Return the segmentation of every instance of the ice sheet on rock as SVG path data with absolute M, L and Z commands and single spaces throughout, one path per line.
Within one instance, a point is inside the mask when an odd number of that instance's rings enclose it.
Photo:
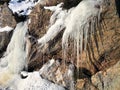
M 63 4 L 61 3 L 56 6 L 49 7 L 45 7 L 45 9 L 49 9 L 54 11 L 54 12 L 50 19 L 50 27 L 45 35 L 39 39 L 38 38 L 38 43 L 43 45 L 49 41 L 53 39 L 54 39 L 55 36 L 62 30 L 63 30 L 64 27 L 65 29 L 64 21 L 68 14 L 67 10 L 62 10 L 61 5 Z
M 13 13 L 17 13 L 19 15 L 29 15 L 31 13 L 32 9 L 36 4 L 40 3 L 41 0 L 11 0 L 9 3 L 8 7 L 11 9 Z
M 13 28 L 8 26 L 7 26 L 3 28 L 0 27 L 0 32 L 5 32 L 5 31 L 9 32 L 9 31 L 13 30 Z
M 76 45 L 75 47 L 77 51 L 77 68 L 79 65 L 78 66 L 79 62 L 79 58 L 80 58 L 79 54 L 82 53 L 82 49 L 83 50 L 86 50 L 86 46 L 89 33 L 92 33 L 90 34 L 94 33 L 95 29 L 96 31 L 95 24 L 99 22 L 100 18 L 101 8 L 101 4 L 99 0 L 98 1 L 96 0 L 84 0 L 78 4 L 78 7 L 77 5 L 73 11 L 72 9 L 71 15 L 66 19 L 66 23 L 65 24 L 66 28 L 63 34 L 62 43 L 62 45 L 64 53 L 64 55 L 66 51 L 65 51 L 68 46 L 69 40 L 67 39 L 71 39 L 74 40 L 74 45 Z M 84 49 L 83 48 L 83 42 L 84 44 Z M 91 26 L 91 30 L 90 28 Z

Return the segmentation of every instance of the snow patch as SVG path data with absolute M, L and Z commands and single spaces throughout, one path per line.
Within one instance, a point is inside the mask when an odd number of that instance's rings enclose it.
M 35 71 L 37 72 L 29 73 L 28 72 L 28 77 L 24 79 L 20 79 L 15 83 L 17 83 L 16 87 L 17 85 L 17 90 L 66 90 L 64 88 L 56 84 L 52 83 L 49 81 L 44 79 L 40 76 L 39 72 Z
M 12 10 L 13 13 L 17 13 L 19 15 L 29 15 L 31 13 L 32 9 L 35 5 L 39 3 L 41 4 L 45 1 L 41 0 L 11 0 L 9 3 L 8 7 Z
M 8 26 L 6 26 L 3 28 L 0 27 L 0 32 L 5 32 L 5 31 L 9 32 L 9 31 L 13 30 L 13 28 Z

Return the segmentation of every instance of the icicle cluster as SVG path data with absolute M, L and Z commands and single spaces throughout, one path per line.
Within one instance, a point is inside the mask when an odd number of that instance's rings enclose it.
M 64 53 L 64 55 L 66 54 L 66 50 L 68 46 L 69 40 L 70 39 L 74 40 L 74 45 L 77 51 L 77 67 L 79 67 L 79 63 L 80 57 L 79 55 L 82 53 L 83 49 L 83 44 L 84 46 L 84 50 L 86 50 L 87 41 L 89 36 L 89 34 L 90 34 L 94 33 L 96 29 L 95 27 L 98 23 L 100 20 L 101 9 L 101 5 L 100 1 L 94 0 L 85 0 L 83 1 L 76 7 L 75 8 L 71 13 L 71 14 L 66 20 L 66 25 L 65 23 L 66 28 L 63 35 L 62 41 L 62 45 Z

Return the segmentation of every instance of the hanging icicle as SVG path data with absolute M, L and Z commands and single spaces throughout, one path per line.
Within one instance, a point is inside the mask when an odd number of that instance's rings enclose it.
M 84 1 L 80 2 L 78 6 L 72 11 L 70 16 L 66 19 L 66 28 L 64 32 L 62 40 L 62 44 L 64 55 L 65 56 L 67 51 L 66 51 L 68 47 L 69 41 L 68 43 L 69 39 L 75 40 L 74 41 L 74 45 L 76 49 L 75 50 L 77 49 L 77 67 L 79 67 L 79 61 L 83 58 L 79 55 L 82 54 L 83 50 L 87 51 L 86 50 L 86 46 L 88 41 L 89 36 L 93 34 L 94 34 L 94 33 L 96 29 L 95 25 L 99 23 L 100 21 L 100 16 L 102 9 L 102 2 L 103 4 L 102 0 L 82 0 Z

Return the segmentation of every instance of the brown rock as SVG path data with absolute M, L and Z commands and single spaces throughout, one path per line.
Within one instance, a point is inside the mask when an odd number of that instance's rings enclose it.
M 42 5 L 49 6 L 54 6 L 63 1 L 64 0 L 43 0 L 44 4 L 43 2 Z
M 12 13 L 8 7 L 6 3 L 2 4 L 4 5 L 0 5 L 0 27 L 10 26 L 10 27 L 14 28 L 16 26 L 16 22 L 13 15 L 12 14 Z
M 38 5 L 35 6 L 33 10 L 29 16 L 30 20 L 31 18 L 31 24 L 30 22 L 29 28 L 30 34 L 38 38 L 42 37 L 46 32 L 48 28 L 50 16 L 52 15 L 52 12 L 48 11 L 50 10 L 46 10 L 42 7 L 44 6 L 42 6 L 38 4 Z
M 119 90 L 120 88 L 119 84 L 120 86 L 120 71 L 119 73 L 120 69 L 120 63 L 119 61 L 116 65 L 108 69 L 109 70 L 99 72 L 93 76 L 92 77 L 91 79 L 94 86 L 96 87 L 100 90 Z
M 7 46 L 9 43 L 12 35 L 12 31 L 8 32 L 1 32 L 0 35 L 0 58 L 6 50 Z

